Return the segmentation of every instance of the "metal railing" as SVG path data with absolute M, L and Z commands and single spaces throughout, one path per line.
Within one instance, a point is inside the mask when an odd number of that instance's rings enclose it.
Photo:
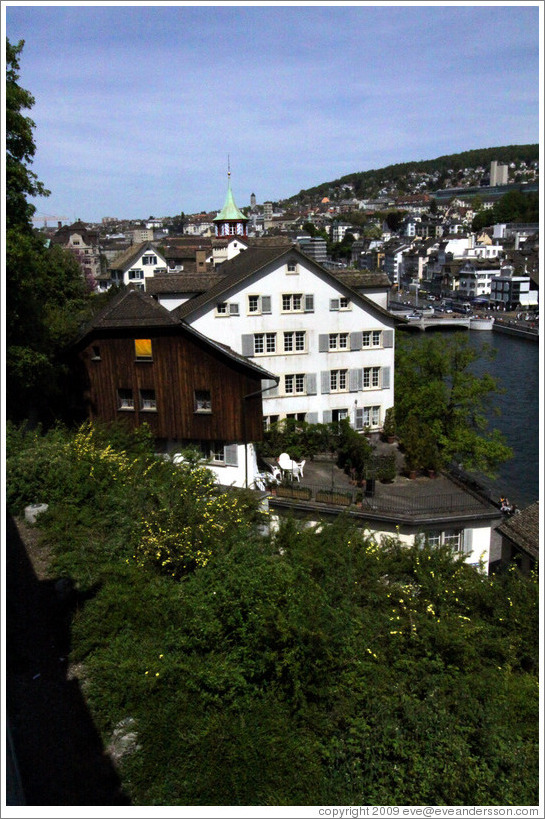
M 411 517 L 449 513 L 466 514 L 482 512 L 488 505 L 486 498 L 481 499 L 463 491 L 458 492 L 411 495 L 389 489 L 387 485 L 375 486 L 374 492 L 367 488 L 310 484 L 306 483 L 271 486 L 268 490 L 272 497 L 281 500 L 316 504 L 372 512 L 377 514 L 384 513 L 405 515 Z

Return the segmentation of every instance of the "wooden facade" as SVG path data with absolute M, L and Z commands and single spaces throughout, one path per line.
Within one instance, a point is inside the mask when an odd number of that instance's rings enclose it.
M 213 442 L 214 446 L 246 444 L 261 440 L 263 435 L 262 394 L 263 380 L 274 384 L 278 379 L 266 370 L 222 344 L 211 340 L 175 317 L 150 296 L 135 288 L 128 288 L 112 298 L 87 326 L 71 349 L 74 383 L 78 383 L 85 416 L 108 423 L 122 421 L 134 428 L 146 422 L 157 440 L 199 444 Z
M 90 418 L 111 422 L 121 419 L 135 427 L 146 421 L 156 438 L 166 439 L 219 441 L 256 441 L 262 439 L 263 428 L 261 395 L 244 398 L 261 390 L 260 374 L 181 328 L 146 330 L 140 327 L 136 329 L 98 330 L 88 336 L 79 357 L 85 368 L 86 376 L 85 398 Z M 146 345 L 137 350 L 135 341 L 151 342 L 151 358 L 136 357 Z

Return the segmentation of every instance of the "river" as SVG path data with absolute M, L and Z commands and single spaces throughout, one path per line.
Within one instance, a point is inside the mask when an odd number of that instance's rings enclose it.
M 476 476 L 480 483 L 491 490 L 492 498 L 497 499 L 503 495 L 520 508 L 524 508 L 539 499 L 539 425 L 540 421 L 539 404 L 540 391 L 539 378 L 539 343 L 492 331 L 469 331 L 469 344 L 481 354 L 486 344 L 496 351 L 495 359 L 489 362 L 486 357 L 480 357 L 472 366 L 472 371 L 478 375 L 488 371 L 496 380 L 504 392 L 494 396 L 488 416 L 489 429 L 497 428 L 504 434 L 507 444 L 513 449 L 514 457 L 499 467 L 497 477 L 492 479 L 482 475 Z M 455 330 L 442 333 L 443 337 L 451 337 Z M 500 411 L 499 415 L 494 414 L 496 409 Z
M 493 496 L 505 495 L 522 509 L 539 499 L 539 477 L 540 465 L 539 432 L 540 417 L 539 406 L 540 391 L 539 376 L 539 343 L 496 332 L 469 331 L 469 341 L 471 346 L 481 353 L 485 344 L 496 350 L 496 358 L 491 362 L 483 357 L 473 364 L 472 370 L 477 374 L 488 372 L 495 377 L 504 391 L 494 397 L 493 407 L 500 410 L 499 416 L 491 412 L 488 417 L 490 428 L 497 428 L 503 433 L 509 446 L 513 449 L 514 457 L 499 467 L 497 479 L 479 476 L 479 480 L 493 492 Z

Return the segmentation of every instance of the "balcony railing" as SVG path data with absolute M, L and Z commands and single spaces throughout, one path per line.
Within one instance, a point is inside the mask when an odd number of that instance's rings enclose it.
M 310 484 L 284 484 L 270 487 L 269 491 L 273 500 L 304 503 L 326 507 L 344 508 L 354 512 L 363 513 L 367 512 L 374 515 L 397 515 L 409 518 L 417 518 L 449 515 L 454 517 L 459 515 L 476 514 L 491 511 L 491 504 L 484 498 L 480 499 L 473 494 L 465 491 L 422 494 L 414 495 L 390 489 L 388 484 L 381 484 L 364 488 L 356 487 L 340 487 Z

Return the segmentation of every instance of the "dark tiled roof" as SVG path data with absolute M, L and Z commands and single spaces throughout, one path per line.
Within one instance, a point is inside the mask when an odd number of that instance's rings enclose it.
M 81 342 L 95 331 L 114 330 L 133 328 L 138 329 L 149 329 L 166 328 L 185 333 L 197 339 L 265 379 L 278 381 L 278 377 L 253 362 L 249 359 L 233 350 L 227 346 L 208 338 L 190 326 L 174 318 L 173 313 L 163 307 L 149 295 L 138 289 L 127 288 L 119 293 L 89 322 L 74 346 L 81 346 Z
M 183 319 L 190 315 L 203 306 L 223 300 L 224 294 L 269 264 L 291 256 L 301 258 L 324 277 L 337 284 L 348 293 L 353 300 L 362 303 L 392 320 L 400 321 L 392 314 L 369 299 L 351 288 L 334 274 L 324 268 L 302 252 L 294 244 L 268 247 L 258 246 L 249 248 L 230 260 L 225 262 L 216 271 L 224 274 L 222 279 L 207 291 L 181 305 L 173 311 L 179 319 Z
M 353 289 L 365 288 L 385 287 L 390 289 L 391 283 L 388 277 L 385 273 L 378 271 L 374 272 L 370 271 L 369 272 L 345 271 L 338 271 L 335 275 L 341 281 Z
M 517 514 L 513 515 L 497 527 L 497 531 L 506 537 L 518 547 L 537 560 L 539 552 L 539 502 L 536 502 Z
M 200 294 L 208 290 L 224 278 L 222 275 L 205 273 L 185 272 L 168 274 L 158 274 L 153 277 L 146 280 L 146 292 L 153 294 L 182 293 L 191 293 L 195 295 Z
M 149 240 L 135 245 L 131 245 L 128 249 L 124 251 L 110 263 L 109 268 L 111 270 L 121 270 L 125 271 L 148 247 L 155 253 L 157 253 Z
M 177 325 L 179 323 L 166 308 L 162 307 L 156 300 L 139 289 L 127 288 L 116 294 L 106 306 L 94 316 L 84 330 L 82 336 L 88 335 L 92 330 L 103 329 L 112 329 L 134 327 L 161 327 Z

